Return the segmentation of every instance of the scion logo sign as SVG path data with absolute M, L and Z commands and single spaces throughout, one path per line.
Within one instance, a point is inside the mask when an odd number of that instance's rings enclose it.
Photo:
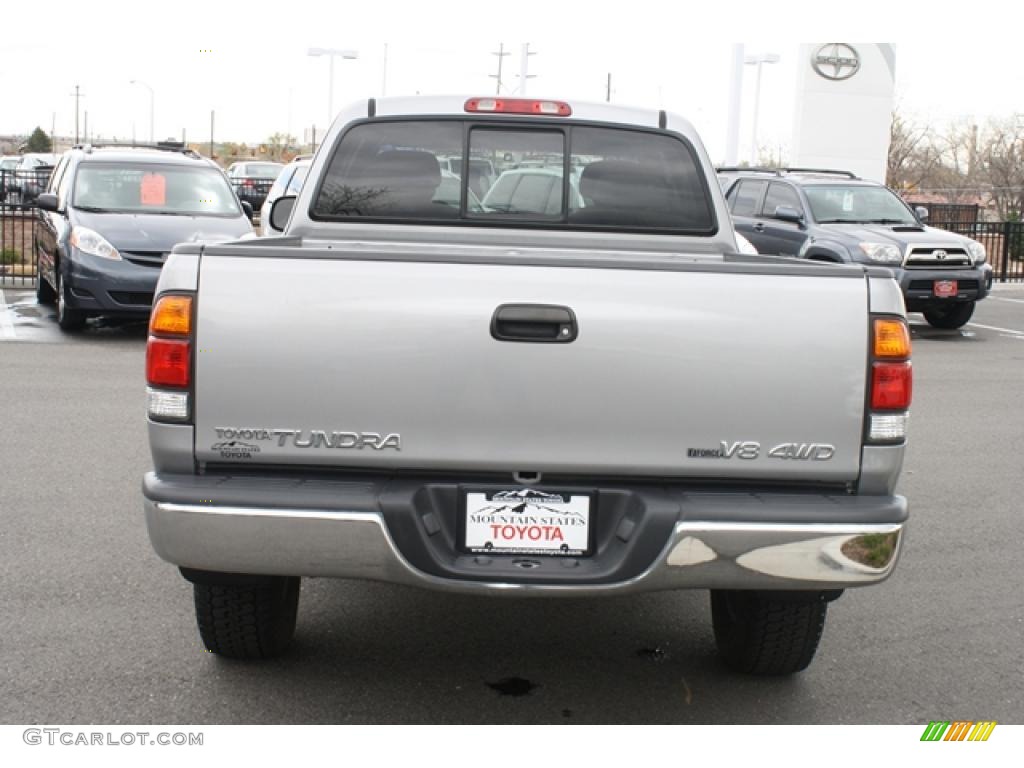
M 859 71 L 861 60 L 857 51 L 847 43 L 827 43 L 818 48 L 811 58 L 811 64 L 815 72 L 820 76 L 828 80 L 839 81 L 849 79 Z
M 276 442 L 277 447 L 355 449 L 369 448 L 376 450 L 392 449 L 401 451 L 401 436 L 397 433 L 357 432 L 344 431 L 250 428 L 215 427 L 218 438 L 239 439 L 250 441 Z M 215 445 L 212 450 L 218 450 Z
M 580 555 L 588 550 L 590 497 L 586 495 L 551 493 L 530 489 L 519 489 L 493 492 L 467 492 L 465 508 L 465 543 L 468 550 L 476 552 L 496 553 Z

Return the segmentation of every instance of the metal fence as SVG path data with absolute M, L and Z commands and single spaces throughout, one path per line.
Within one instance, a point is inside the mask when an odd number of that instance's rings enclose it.
M 1002 282 L 1024 282 L 1024 222 L 975 222 L 937 221 L 929 220 L 929 225 L 970 237 L 980 242 L 985 246 L 989 262 L 993 267 L 996 280 Z
M 955 222 L 959 224 L 973 223 L 978 221 L 980 214 L 980 206 L 975 204 L 930 203 L 925 201 L 915 201 L 907 198 L 906 203 L 912 207 L 919 206 L 927 208 L 929 212 L 929 221 Z
M 35 285 L 37 260 L 34 245 L 35 228 L 37 219 L 35 204 L 36 197 L 46 187 L 51 169 L 47 168 L 33 171 L 0 170 L 0 286 L 19 287 L 31 287 Z

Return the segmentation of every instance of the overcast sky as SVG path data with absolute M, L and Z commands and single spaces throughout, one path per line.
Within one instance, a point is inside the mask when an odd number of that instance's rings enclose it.
M 508 94 L 518 87 L 520 44 L 531 42 L 529 95 L 604 101 L 607 74 L 612 74 L 612 102 L 660 107 L 683 114 L 695 123 L 716 160 L 724 151 L 731 45 L 744 39 L 747 52 L 777 52 L 782 60 L 763 69 L 759 139 L 761 145 L 789 146 L 800 39 L 886 40 L 896 45 L 897 98 L 903 110 L 939 126 L 956 119 L 1002 116 L 1024 111 L 1024 90 L 1012 27 L 1024 14 L 987 0 L 970 3 L 970 15 L 935 2 L 902 8 L 893 2 L 799 2 L 732 0 L 707 5 L 681 2 L 565 2 L 475 3 L 447 0 L 442 3 L 377 2 L 230 3 L 230 8 L 187 0 L 170 3 L 160 17 L 157 3 L 76 2 L 49 0 L 34 11 L 5 9 L 0 20 L 0 134 L 30 131 L 36 124 L 65 136 L 74 134 L 74 85 L 81 87 L 80 131 L 84 136 L 86 111 L 90 135 L 145 140 L 149 135 L 150 94 L 136 79 L 153 88 L 156 138 L 186 135 L 190 141 L 209 141 L 211 109 L 215 111 L 215 139 L 259 143 L 275 131 L 303 137 L 303 130 L 327 123 L 328 60 L 306 55 L 312 46 L 357 49 L 357 61 L 335 61 L 334 108 L 369 96 L 435 93 L 493 94 L 498 45 L 505 43 L 504 80 Z M 740 158 L 748 152 L 754 68 L 746 67 Z

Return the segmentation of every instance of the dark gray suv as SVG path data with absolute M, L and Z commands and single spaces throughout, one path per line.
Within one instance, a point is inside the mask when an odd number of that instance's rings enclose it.
M 883 185 L 858 178 L 850 172 L 809 169 L 718 168 L 720 178 L 737 231 L 744 235 L 762 254 L 776 254 L 826 262 L 881 265 L 891 268 L 902 289 L 908 311 L 922 312 L 929 323 L 938 328 L 959 328 L 969 321 L 976 304 L 989 293 L 994 275 L 983 246 L 970 238 L 924 225 L 925 209 L 911 210 L 900 198 Z

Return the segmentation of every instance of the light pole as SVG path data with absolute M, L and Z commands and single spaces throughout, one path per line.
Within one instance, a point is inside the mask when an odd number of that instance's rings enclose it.
M 757 128 L 759 113 L 759 103 L 762 65 L 766 63 L 777 63 L 780 59 L 779 54 L 769 53 L 764 53 L 745 56 L 744 60 L 745 64 L 757 65 L 754 95 L 750 157 L 750 165 L 756 165 L 757 142 Z
M 343 59 L 358 59 L 358 51 L 347 49 L 317 48 L 308 48 L 308 55 L 313 57 L 328 56 L 330 61 L 329 68 L 328 118 L 328 128 L 333 122 L 334 117 L 333 110 L 334 80 L 334 60 L 337 56 Z
M 149 91 L 150 97 L 150 144 L 154 143 L 154 102 L 155 100 L 153 88 L 145 82 L 138 80 L 131 80 L 130 84 L 143 86 Z

